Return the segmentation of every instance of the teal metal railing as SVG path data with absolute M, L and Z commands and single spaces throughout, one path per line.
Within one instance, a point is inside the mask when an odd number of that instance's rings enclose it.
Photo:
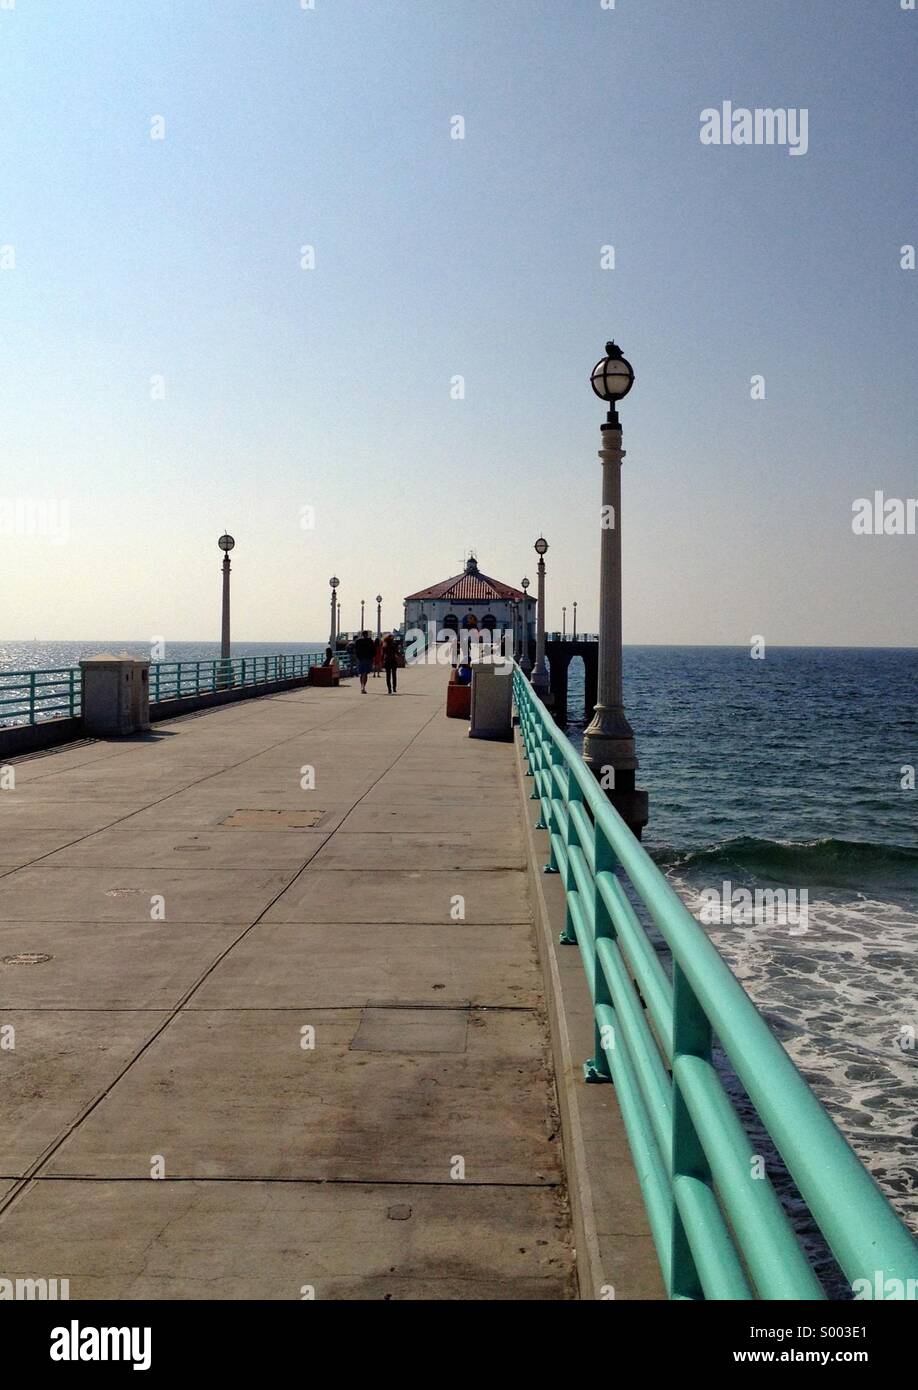
M 151 662 L 149 687 L 151 702 L 188 697 L 231 687 L 254 685 L 306 675 L 310 667 L 322 664 L 323 652 L 297 653 L 196 661 Z M 77 667 L 22 671 L 0 671 L 0 727 L 39 723 L 48 719 L 79 715 L 81 711 L 81 668 Z M 352 675 L 352 659 L 348 653 L 337 653 L 335 658 L 343 675 Z
M 253 685 L 306 676 L 311 667 L 321 666 L 324 653 L 317 651 L 308 653 L 268 655 L 197 661 L 162 662 L 152 663 L 150 669 L 150 701 L 155 702 L 187 697 L 233 687 Z M 335 658 L 343 674 L 350 674 L 350 656 L 340 652 Z
M 715 1036 L 847 1281 L 903 1280 L 918 1279 L 918 1246 L 783 1049 L 712 943 L 611 805 L 581 758 L 516 666 L 514 692 L 526 758 L 551 850 L 545 870 L 563 875 L 567 918 L 561 941 L 579 945 L 594 1011 L 594 1057 L 584 1065 L 586 1080 L 614 1082 L 667 1291 L 675 1299 L 823 1299 L 825 1292 L 795 1235 L 768 1175 L 758 1176 L 762 1166 L 711 1058 Z M 644 907 L 666 943 L 673 964 L 670 978 L 638 915 L 634 901 Z
M 81 687 L 81 671 L 79 667 L 64 668 L 48 668 L 24 671 L 0 671 L 0 726 L 25 723 L 32 724 L 51 718 L 74 717 L 80 713 Z

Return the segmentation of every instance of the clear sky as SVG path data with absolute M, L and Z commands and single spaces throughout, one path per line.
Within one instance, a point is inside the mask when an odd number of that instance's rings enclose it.
M 900 247 L 918 242 L 915 160 L 918 16 L 895 0 L 615 0 L 382 0 L 116 0 L 0 0 L 0 450 L 0 638 L 219 638 L 219 532 L 234 532 L 234 639 L 321 640 L 328 632 L 328 576 L 341 577 L 344 627 L 356 626 L 360 598 L 384 593 L 384 623 L 398 621 L 402 596 L 460 570 L 471 546 L 485 572 L 512 583 L 535 571 L 532 543 L 542 529 L 550 542 L 548 624 L 576 597 L 582 630 L 597 625 L 601 408 L 587 379 L 613 334 L 635 366 L 636 385 L 622 408 L 625 641 L 779 643 L 918 645 L 918 536 L 854 536 L 851 502 L 878 489 L 898 499 L 917 496 L 916 272 L 900 268 Z M 701 144 L 700 112 L 729 100 L 739 107 L 807 108 L 809 149 Z M 301 269 L 301 246 L 315 247 L 315 269 Z M 751 400 L 751 377 L 761 374 L 766 398 Z M 601 247 L 612 245 L 616 269 L 601 268 Z M 465 139 L 450 138 L 455 115 L 465 119 Z M 453 377 L 465 378 L 465 399 L 451 398 Z

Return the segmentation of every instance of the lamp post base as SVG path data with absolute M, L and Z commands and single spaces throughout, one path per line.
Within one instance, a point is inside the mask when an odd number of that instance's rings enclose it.
M 533 689 L 544 703 L 551 703 L 550 688 L 550 679 L 547 671 L 543 669 L 539 671 L 538 667 L 532 672 L 531 679 L 531 684 Z
M 637 840 L 641 841 L 643 829 L 649 818 L 649 796 L 647 791 L 635 788 L 627 791 L 608 790 L 606 794 L 610 803 L 624 821 Z
M 649 797 L 647 791 L 635 788 L 635 775 L 639 764 L 635 753 L 633 732 L 622 710 L 597 707 L 593 720 L 584 733 L 583 760 L 597 779 L 612 805 L 639 841 L 649 817 Z

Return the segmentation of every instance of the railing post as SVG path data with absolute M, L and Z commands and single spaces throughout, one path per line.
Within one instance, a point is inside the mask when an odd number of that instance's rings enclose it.
M 543 758 L 543 727 L 540 719 L 532 711 L 531 716 L 532 744 L 533 752 L 530 758 L 530 774 L 534 779 L 534 785 L 530 793 L 530 800 L 539 800 L 538 779 L 538 774 L 541 769 Z
M 69 671 L 69 711 L 70 717 L 74 717 L 75 713 L 75 669 L 71 667 Z
M 539 801 L 539 818 L 534 828 L 551 831 L 552 827 L 552 812 L 549 810 L 547 823 L 545 819 L 544 801 L 545 797 L 545 788 L 547 783 L 549 806 L 551 803 L 554 785 L 552 770 L 555 758 L 555 748 L 553 743 L 549 742 L 547 750 L 543 750 L 544 754 L 541 770 L 542 788 L 538 787 L 538 777 L 535 790 Z M 552 852 L 552 862 L 555 860 Z
M 571 811 L 572 803 L 583 804 L 583 795 L 572 769 L 569 765 L 567 771 L 567 811 L 568 815 L 566 841 L 568 847 L 567 864 L 565 879 L 565 901 L 566 911 L 564 928 L 559 937 L 559 944 L 577 944 L 576 930 L 574 926 L 569 900 L 570 893 L 577 888 L 570 850 L 571 845 L 580 845 L 579 837 Z
M 599 874 L 617 871 L 618 860 L 599 824 L 594 822 L 594 1048 L 593 1057 L 584 1063 L 584 1079 L 589 1083 L 605 1083 L 613 1080 L 607 1053 L 617 1045 L 614 1033 L 610 1038 L 600 1027 L 597 1020 L 597 1006 L 602 1005 L 612 1009 L 612 998 L 600 959 L 598 949 L 600 940 L 614 938 L 616 934 L 614 923 L 598 886 Z
M 36 697 L 36 672 L 32 671 L 30 675 L 29 686 L 29 723 L 32 724 L 36 723 L 36 713 L 35 709 Z
M 711 1057 L 712 1037 L 710 1024 L 678 963 L 673 960 L 673 1108 L 672 1131 L 672 1182 L 673 1190 L 680 1176 L 694 1178 L 710 1186 L 712 1182 L 711 1170 L 676 1077 L 677 1061 L 681 1055 L 696 1056 L 708 1061 Z M 704 1293 L 678 1206 L 674 1199 L 672 1214 L 671 1286 L 669 1292 L 671 1298 L 704 1299 Z

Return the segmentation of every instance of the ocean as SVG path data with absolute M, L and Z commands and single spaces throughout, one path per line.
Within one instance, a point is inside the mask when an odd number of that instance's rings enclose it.
M 745 647 L 627 647 L 624 654 L 625 695 L 641 765 L 638 783 L 650 791 L 650 819 L 643 842 L 693 913 L 698 911 L 704 890 L 772 888 L 808 892 L 807 930 L 798 936 L 779 924 L 709 925 L 705 929 L 824 1104 L 901 1214 L 918 1227 L 918 1050 L 918 792 L 906 769 L 918 767 L 918 650 L 766 647 L 764 659 L 752 659 Z M 79 643 L 0 642 L 0 670 L 66 666 L 103 649 L 149 656 L 149 643 L 107 641 Z M 582 664 L 572 665 L 569 736 L 579 745 L 584 727 Z M 233 644 L 233 656 L 317 650 L 319 643 Z M 217 643 L 170 643 L 166 659 L 211 659 L 220 654 Z
M 623 656 L 626 710 L 634 728 L 640 765 L 638 783 L 650 792 L 650 818 L 643 843 L 693 913 L 699 912 L 703 890 L 731 888 L 808 890 L 808 930 L 794 936 L 786 925 L 707 925 L 709 935 L 816 1093 L 902 1216 L 918 1228 L 918 790 L 913 789 L 918 757 L 918 650 L 766 647 L 764 659 L 751 659 L 748 649 L 712 647 L 628 647 Z M 574 699 L 582 706 L 582 663 L 576 662 L 568 734 L 580 746 L 585 719 L 576 717 Z

